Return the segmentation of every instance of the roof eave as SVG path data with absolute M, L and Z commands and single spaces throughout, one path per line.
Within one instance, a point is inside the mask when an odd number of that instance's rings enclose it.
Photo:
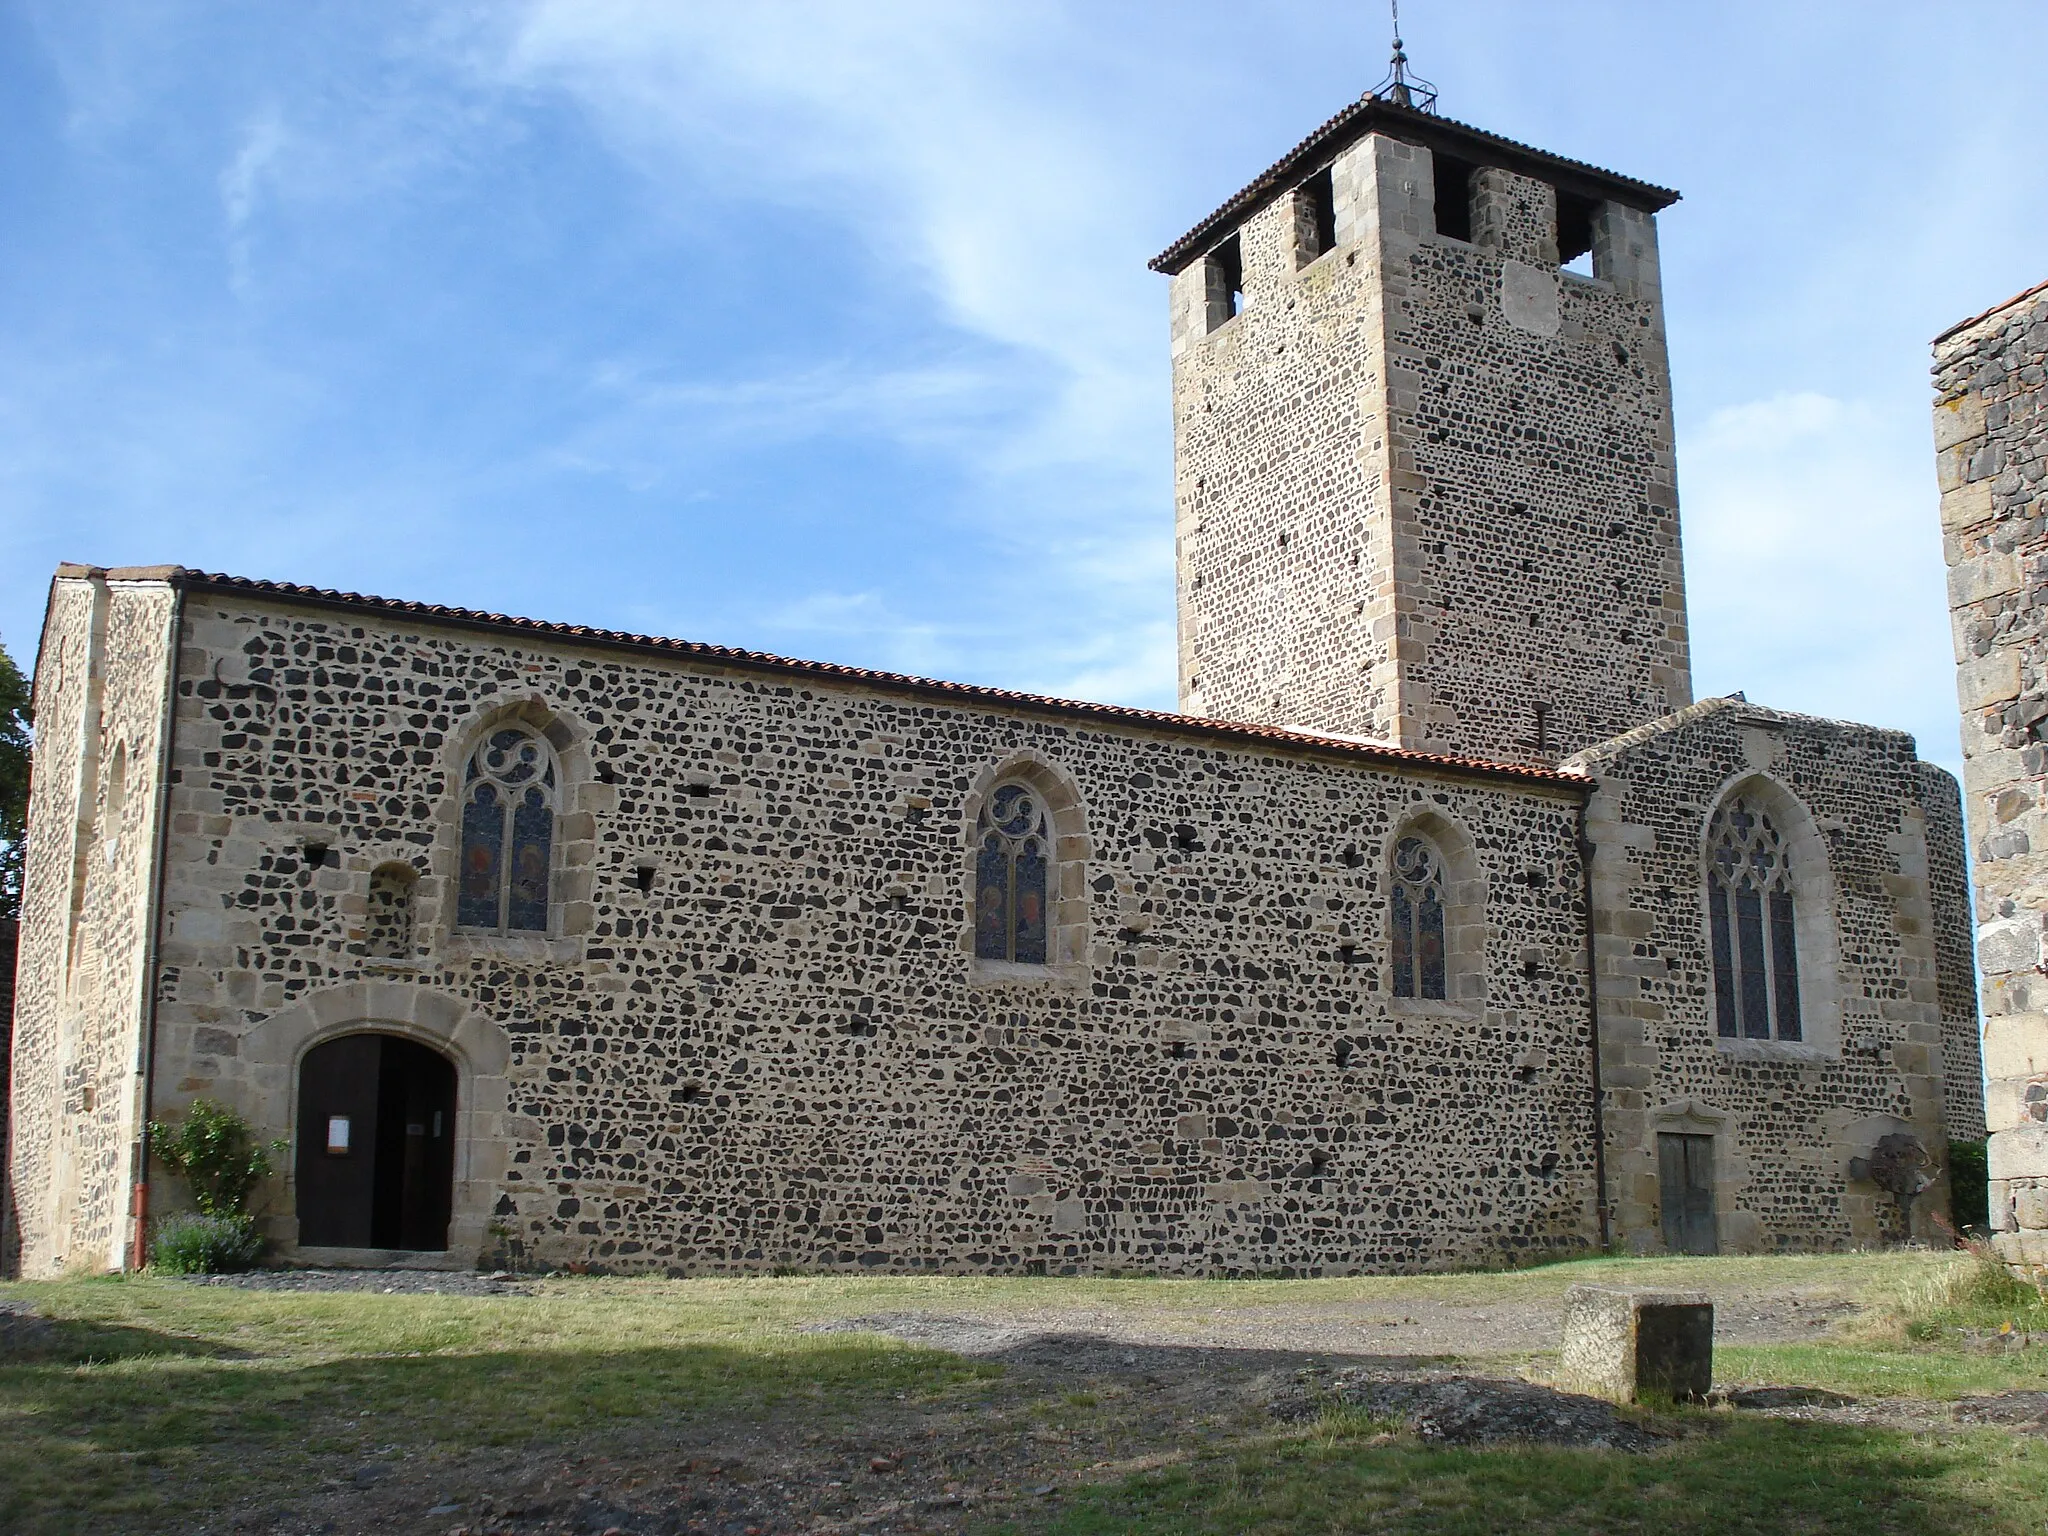
M 177 568 L 171 581 L 189 590 L 330 609 L 545 642 L 649 653 L 696 663 L 841 686 L 870 687 L 960 705 L 1019 709 L 1124 728 L 1160 730 L 1279 750 L 1306 751 L 1413 772 L 1498 781 L 1583 795 L 1592 787 L 1583 776 L 1546 767 L 1455 757 L 1410 749 L 1351 742 L 1300 731 L 1033 694 L 739 650 L 702 643 L 589 628 Z
M 1398 137 L 1426 143 L 1432 139 L 1471 152 L 1483 152 L 1490 164 L 1531 174 L 1580 195 L 1619 201 L 1655 214 L 1679 200 L 1680 193 L 1534 148 L 1466 124 L 1367 96 L 1341 110 L 1151 262 L 1151 270 L 1174 276 L 1272 197 L 1314 172 L 1381 123 L 1399 130 Z

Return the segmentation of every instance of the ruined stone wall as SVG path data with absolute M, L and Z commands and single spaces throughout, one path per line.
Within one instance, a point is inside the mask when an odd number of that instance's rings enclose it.
M 128 1256 L 130 1204 L 141 1111 L 142 1035 L 146 1010 L 145 972 L 152 928 L 151 875 L 156 866 L 160 772 L 176 594 L 159 579 L 109 580 L 84 568 L 65 567 L 55 582 L 36 670 L 36 743 L 15 1013 L 10 1171 L 24 1274 L 122 1267 Z
M 2037 289 L 1945 335 L 1936 342 L 1934 431 L 1956 656 L 1983 998 L 1992 1216 L 1999 1249 L 2015 1262 L 2048 1263 L 2048 982 L 2043 982 L 2044 926 L 2048 918 L 2048 649 L 2043 646 L 2048 582 L 2048 293 Z
M 214 1093 L 286 1134 L 295 1051 L 366 1023 L 444 1042 L 462 1067 L 467 1124 L 457 1226 L 503 1256 L 703 1272 L 808 1267 L 1224 1273 L 1422 1268 L 1588 1246 L 1595 1233 L 1574 789 L 1445 772 L 1346 749 L 1265 748 L 1190 729 L 1124 727 L 1055 708 L 1007 707 L 547 639 L 455 630 L 374 611 L 303 608 L 213 591 L 188 592 L 179 709 L 157 1106 Z M 455 775 L 476 731 L 509 710 L 549 727 L 570 784 L 553 936 L 460 936 L 449 927 Z M 1076 963 L 1033 982 L 994 973 L 971 958 L 967 832 L 974 805 L 1006 763 L 1071 786 L 1059 889 L 1081 927 Z M 1388 998 L 1381 905 L 1389 840 L 1420 816 L 1460 855 L 1451 899 L 1479 911 L 1477 997 L 1402 1004 Z M 369 871 L 395 858 L 417 870 L 416 955 L 404 964 L 365 956 Z M 289 1190 L 278 1189 L 276 1233 L 290 1239 Z M 332 844 L 329 864 L 306 868 L 310 839 Z
M 1242 254 L 1244 311 L 1211 331 L 1207 274 L 1200 260 L 1175 276 L 1172 296 L 1183 708 L 1224 718 L 1303 724 L 1464 754 L 1550 761 L 1691 701 L 1666 355 L 1653 216 L 1612 202 L 1595 214 L 1595 279 L 1558 270 L 1556 194 L 1546 184 L 1493 169 L 1472 178 L 1474 244 L 1437 233 L 1432 153 L 1376 134 L 1338 155 L 1333 167 L 1338 248 L 1297 270 L 1293 205 L 1285 195 L 1247 218 L 1235 235 Z
M 1714 1136 L 1719 1233 L 1724 1251 L 1842 1247 L 1902 1237 L 1894 1199 L 1849 1171 L 1886 1133 L 1912 1133 L 1938 1162 L 1945 1128 L 1944 1013 L 1936 937 L 1939 880 L 1932 878 L 1923 799 L 1927 774 L 1906 734 L 1791 715 L 1716 698 L 1569 760 L 1599 782 L 1587 813 L 1595 853 L 1595 912 L 1609 1188 L 1617 1243 L 1637 1252 L 1662 1248 L 1656 1136 L 1667 1131 Z M 1797 949 L 1805 1040 L 1799 1043 L 1718 1038 L 1713 1011 L 1713 976 L 1704 897 L 1706 827 L 1714 809 L 1735 785 L 1760 781 L 1792 802 L 1778 815 L 1793 846 L 1802 924 Z M 1927 1213 L 1946 1209 L 1940 1187 L 1916 1202 L 1914 1235 L 1933 1236 Z

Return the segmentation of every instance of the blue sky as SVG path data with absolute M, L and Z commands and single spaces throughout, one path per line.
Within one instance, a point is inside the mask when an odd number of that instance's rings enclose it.
M 1387 27 L 1376 5 L 684 2 L 680 0 L 0 1 L 0 638 L 26 664 L 53 564 L 170 562 L 1136 704 L 1172 706 L 1171 485 L 1164 283 L 1144 262 L 1383 71 Z M 1956 726 L 1927 414 L 1928 341 L 1937 330 L 2048 275 L 2048 166 L 2033 122 L 2048 6 L 1410 3 L 1409 49 L 1455 118 L 1684 191 L 1662 222 L 1698 689 L 1914 730 L 1927 757 L 1955 762 Z

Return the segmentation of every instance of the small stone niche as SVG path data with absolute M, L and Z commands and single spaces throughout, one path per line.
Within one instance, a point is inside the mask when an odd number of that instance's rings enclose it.
M 1648 1398 L 1695 1401 L 1708 1395 L 1712 1383 L 1713 1303 L 1698 1293 L 1636 1291 L 1580 1285 L 1567 1291 L 1558 1387 L 1625 1404 Z

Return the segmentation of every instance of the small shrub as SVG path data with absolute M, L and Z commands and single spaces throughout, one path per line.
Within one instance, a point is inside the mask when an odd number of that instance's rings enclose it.
M 282 1139 L 265 1146 L 257 1141 L 249 1123 L 233 1111 L 206 1099 L 194 1101 L 182 1125 L 152 1121 L 148 1129 L 153 1152 L 173 1173 L 185 1177 L 201 1214 L 220 1219 L 242 1218 L 251 1191 L 273 1171 L 269 1154 L 285 1149 Z
M 248 1216 L 181 1215 L 167 1219 L 155 1229 L 151 1245 L 151 1261 L 154 1268 L 169 1274 L 233 1273 L 251 1267 L 262 1253 L 263 1241 Z

